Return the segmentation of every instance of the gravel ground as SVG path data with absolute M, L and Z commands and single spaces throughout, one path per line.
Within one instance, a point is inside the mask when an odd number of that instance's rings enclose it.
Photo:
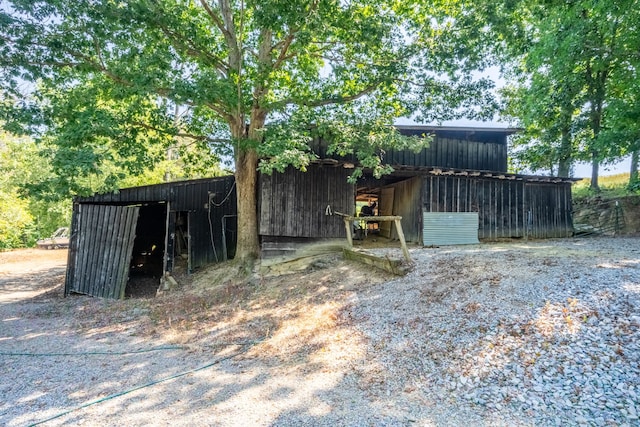
M 389 279 L 365 268 L 356 278 L 359 266 L 332 260 L 312 273 L 280 278 L 279 286 L 294 294 L 304 281 L 317 283 L 292 303 L 269 295 L 251 299 L 211 322 L 188 323 L 172 336 L 160 327 L 146 301 L 111 302 L 83 297 L 63 299 L 46 287 L 40 295 L 29 295 L 19 276 L 0 270 L 0 425 L 210 425 L 214 426 L 253 425 L 399 426 L 520 425 L 551 426 L 582 425 L 640 425 L 640 239 L 631 237 L 556 240 L 410 249 L 416 268 L 405 277 Z M 226 334 L 248 324 L 264 326 L 259 334 Z M 399 257 L 397 249 L 374 249 L 378 255 Z M 61 279 L 62 266 L 45 273 Z

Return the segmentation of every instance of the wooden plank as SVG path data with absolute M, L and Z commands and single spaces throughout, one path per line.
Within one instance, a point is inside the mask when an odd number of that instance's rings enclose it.
M 118 297 L 117 292 L 114 293 L 114 287 L 126 285 L 130 260 L 138 208 L 129 208 L 124 206 L 90 205 L 79 205 L 78 250 L 78 255 L 75 266 L 74 279 L 71 291 L 101 297 Z M 118 213 L 132 209 L 136 211 L 135 219 L 132 215 L 123 221 L 129 225 L 129 236 L 123 235 L 122 216 Z M 122 250 L 128 250 L 128 254 L 121 254 Z
M 353 247 L 352 230 L 353 225 L 354 217 L 344 217 L 344 221 L 346 232 L 348 247 L 351 248 Z
M 70 237 L 69 248 L 67 258 L 67 266 L 65 278 L 64 295 L 66 297 L 72 289 L 76 270 L 77 247 L 78 225 L 79 213 L 78 211 L 79 205 L 75 200 L 72 207 L 72 219 L 69 239 Z
M 411 260 L 410 254 L 409 254 L 404 235 L 400 219 L 397 219 L 393 222 L 395 222 L 396 228 L 401 244 L 402 249 L 406 260 L 410 262 Z
M 118 285 L 118 271 L 122 266 L 117 264 L 121 247 L 124 242 L 124 237 L 121 237 L 121 214 L 118 212 L 126 211 L 125 207 L 118 206 L 114 206 L 110 208 L 109 219 L 109 226 L 103 251 L 103 258 L 104 260 L 103 269 L 105 276 L 103 283 L 104 296 L 108 298 L 116 298 L 119 296 L 113 292 Z M 131 262 L 127 262 L 126 268 L 127 278 Z
M 78 237 L 78 262 L 76 266 L 77 272 L 75 275 L 75 281 L 73 291 L 77 292 L 86 293 L 82 291 L 82 286 L 87 280 L 87 274 L 86 270 L 88 265 L 90 265 L 90 254 L 88 246 L 91 240 L 86 235 L 85 230 L 88 226 L 87 224 L 90 220 L 90 213 L 88 210 L 88 205 L 80 204 L 79 211 L 80 209 L 80 215 Z
M 72 279 L 70 282 L 68 292 L 69 293 L 76 290 L 82 273 L 81 269 L 83 264 L 84 255 L 83 250 L 83 243 L 82 238 L 83 236 L 81 232 L 82 228 L 82 222 L 84 221 L 83 214 L 84 214 L 82 204 L 78 203 L 77 206 L 77 219 L 76 238 L 74 239 L 76 242 L 76 252 L 75 261 L 73 267 L 74 271 L 72 274 Z
M 260 202 L 260 215 L 259 234 L 264 235 L 270 234 L 271 214 L 272 201 L 271 199 L 272 191 L 271 187 L 272 181 L 272 177 L 261 173 L 259 183 L 261 191 Z
M 343 253 L 346 259 L 360 262 L 378 268 L 396 275 L 406 275 L 411 269 L 411 265 L 407 265 L 399 260 L 393 260 L 386 257 L 384 258 L 380 257 L 360 251 L 356 251 L 345 248 Z
M 91 206 L 91 219 L 87 230 L 89 262 L 86 267 L 87 268 L 87 272 L 85 280 L 89 287 L 89 295 L 100 296 L 99 291 L 99 286 L 96 266 L 99 260 L 98 255 L 103 234 L 104 222 L 100 220 L 102 213 L 105 209 L 105 205 L 98 205 L 96 206 Z
M 120 298 L 119 288 L 124 274 L 121 263 L 121 258 L 120 254 L 124 243 L 124 239 L 118 239 L 119 235 L 123 234 L 123 229 L 126 224 L 124 215 L 126 212 L 126 207 L 116 207 L 114 206 L 109 208 L 108 219 L 104 219 L 110 223 L 109 232 L 103 244 L 103 255 L 107 261 L 102 268 L 104 276 L 102 284 L 103 288 L 103 297 L 108 298 Z M 130 261 L 127 266 L 127 278 L 130 265 Z M 140 196 L 145 197 L 144 193 Z
M 393 215 L 393 211 L 394 195 L 395 191 L 393 187 L 386 187 L 381 189 L 379 203 L 378 207 L 379 211 L 381 217 L 386 216 Z M 378 221 L 383 221 L 379 226 L 379 231 L 381 235 L 385 237 L 390 238 L 391 232 L 391 223 L 379 219 Z
M 173 269 L 176 233 L 175 234 L 176 212 L 171 210 L 171 202 L 168 202 L 166 212 L 165 237 L 165 248 L 163 258 L 163 276 L 165 272 L 171 272 Z M 223 257 L 226 261 L 226 256 Z
M 106 298 L 111 297 L 110 293 L 110 289 L 112 285 L 112 279 L 111 270 L 113 267 L 113 259 L 116 249 L 113 243 L 119 223 L 119 219 L 117 213 L 117 207 L 113 206 L 104 206 L 102 213 L 102 217 L 97 219 L 103 226 L 101 234 L 101 238 L 100 247 L 96 250 L 97 264 L 95 267 L 96 273 L 96 283 L 99 287 L 95 295 Z
M 119 289 L 116 290 L 120 299 L 124 298 L 126 286 L 129 274 L 129 267 L 135 240 L 135 233 L 137 221 L 139 214 L 139 207 L 126 208 L 126 225 L 120 239 L 124 240 L 119 247 L 121 248 L 120 257 L 120 265 L 118 269 L 118 283 Z

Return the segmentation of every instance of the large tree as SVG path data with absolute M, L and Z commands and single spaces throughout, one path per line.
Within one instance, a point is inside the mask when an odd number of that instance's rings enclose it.
M 605 136 L 606 131 L 613 129 L 619 124 L 615 114 L 606 111 L 614 104 L 617 94 L 612 88 L 633 85 L 633 79 L 629 79 L 629 71 L 638 67 L 638 26 L 640 18 L 637 0 L 595 1 L 505 1 L 496 6 L 501 13 L 485 13 L 496 40 L 494 44 L 511 76 L 514 88 L 506 91 L 511 108 L 506 111 L 526 129 L 525 136 L 529 137 L 529 147 L 524 156 L 534 160 L 544 159 L 543 164 L 555 164 L 558 175 L 567 176 L 572 163 L 578 160 L 586 160 L 592 163 L 592 188 L 598 190 L 599 165 L 603 162 L 612 161 L 623 152 L 618 141 Z M 535 161 L 528 165 L 537 167 Z
M 439 105 L 441 115 L 450 117 L 465 110 L 482 116 L 487 110 L 477 109 L 476 102 L 491 102 L 483 96 L 488 83 L 473 81 L 459 69 L 471 69 L 481 55 L 464 60 L 455 56 L 464 52 L 449 15 L 453 5 L 379 0 L 133 0 L 128 2 L 77 0 L 15 0 L 0 15 L 0 59 L 4 71 L 5 95 L 25 100 L 20 81 L 32 82 L 30 98 L 37 106 L 21 103 L 41 119 L 36 129 L 54 129 L 58 141 L 68 149 L 70 141 L 94 146 L 84 158 L 90 169 L 97 160 L 92 157 L 107 140 L 137 161 L 145 156 L 146 148 L 169 134 L 203 145 L 222 158 L 233 158 L 238 194 L 238 257 L 248 261 L 259 254 L 257 227 L 256 190 L 259 166 L 266 171 L 292 164 L 303 169 L 313 155 L 309 151 L 310 129 L 330 135 L 336 151 L 357 153 L 363 160 L 363 165 L 382 173 L 384 169 L 374 155 L 382 140 L 401 142 L 388 128 L 394 117 L 421 110 L 424 118 L 432 118 L 434 106 Z M 177 118 L 173 112 L 183 108 L 188 112 Z M 437 40 L 446 35 L 446 42 L 440 50 Z

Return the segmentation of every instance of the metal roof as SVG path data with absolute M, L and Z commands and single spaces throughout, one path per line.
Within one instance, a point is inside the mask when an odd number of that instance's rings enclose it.
M 480 133 L 484 132 L 491 133 L 500 133 L 508 135 L 516 133 L 523 129 L 517 128 L 491 127 L 459 126 L 445 126 L 423 125 L 394 125 L 394 127 L 400 131 L 411 131 L 415 132 L 424 131 L 430 131 L 435 132 L 440 131 L 467 132 L 471 133 L 476 132 Z

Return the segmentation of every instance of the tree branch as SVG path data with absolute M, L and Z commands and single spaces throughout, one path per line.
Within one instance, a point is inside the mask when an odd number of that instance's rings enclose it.
M 214 138 L 208 137 L 204 135 L 196 135 L 188 133 L 180 132 L 174 134 L 167 131 L 163 129 L 153 126 L 143 122 L 131 122 L 134 126 L 138 126 L 142 128 L 150 130 L 167 135 L 171 135 L 176 137 L 192 139 L 195 142 L 201 141 L 205 141 L 211 143 L 223 143 L 227 144 L 231 142 L 229 139 L 223 138 Z
M 279 69 L 283 62 L 295 56 L 296 55 L 287 55 L 288 50 L 292 43 L 295 38 L 295 32 L 290 32 L 285 39 L 277 44 L 282 44 L 279 55 L 276 59 L 273 64 L 273 69 Z
M 230 67 L 235 68 L 239 72 L 239 63 L 241 55 L 240 48 L 234 26 L 232 10 L 228 0 L 218 0 L 220 12 L 221 16 L 220 16 L 212 9 L 207 0 L 200 0 L 200 3 L 216 26 L 222 33 L 229 48 L 229 57 Z
M 190 39 L 181 34 L 179 34 L 162 25 L 161 28 L 162 32 L 169 38 L 176 49 L 185 51 L 187 55 L 193 58 L 202 59 L 214 66 L 223 76 L 228 76 L 229 69 L 229 65 L 217 57 L 211 55 L 207 52 L 198 48 L 194 42 Z
M 342 104 L 354 101 L 373 92 L 378 88 L 378 84 L 371 84 L 371 85 L 354 94 L 346 96 L 335 96 L 322 99 L 312 100 L 303 100 L 292 98 L 285 99 L 280 101 L 273 102 L 268 105 L 268 109 L 273 110 L 292 104 L 303 105 L 309 107 L 317 107 L 335 104 Z

